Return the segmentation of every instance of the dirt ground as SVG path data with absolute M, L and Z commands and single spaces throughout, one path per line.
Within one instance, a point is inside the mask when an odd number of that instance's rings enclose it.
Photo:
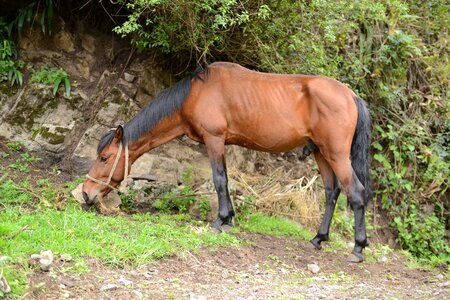
M 184 253 L 138 268 L 110 268 L 95 260 L 89 260 L 89 272 L 78 276 L 63 271 L 73 262 L 57 262 L 50 272 L 34 270 L 30 278 L 32 289 L 27 298 L 32 299 L 218 299 L 450 299 L 450 281 L 437 270 L 432 272 L 418 269 L 411 269 L 405 266 L 405 258 L 398 254 L 388 254 L 386 262 L 366 262 L 359 264 L 351 264 L 346 261 L 347 252 L 334 252 L 318 251 L 309 246 L 309 242 L 256 234 L 244 234 L 239 237 L 248 242 L 246 246 L 231 249 L 203 250 L 198 253 Z M 317 264 L 321 270 L 314 275 L 308 268 L 308 264 Z

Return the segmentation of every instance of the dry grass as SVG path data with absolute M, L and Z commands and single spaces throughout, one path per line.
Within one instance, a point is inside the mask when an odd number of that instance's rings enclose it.
M 271 215 L 282 215 L 290 218 L 306 226 L 315 228 L 320 224 L 321 212 L 322 193 L 323 189 L 321 180 L 317 175 L 310 177 L 303 176 L 297 179 L 292 179 L 291 174 L 280 167 L 275 169 L 267 175 L 254 174 L 252 175 L 243 173 L 237 170 L 233 170 L 230 175 L 243 190 L 245 195 L 251 195 L 254 199 L 251 203 L 256 210 L 264 212 Z M 235 198 L 238 206 L 249 202 L 242 196 Z

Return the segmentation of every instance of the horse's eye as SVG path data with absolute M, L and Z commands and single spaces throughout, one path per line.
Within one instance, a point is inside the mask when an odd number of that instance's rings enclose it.
M 101 162 L 106 162 L 107 161 L 107 157 L 106 156 L 102 156 L 100 159 Z

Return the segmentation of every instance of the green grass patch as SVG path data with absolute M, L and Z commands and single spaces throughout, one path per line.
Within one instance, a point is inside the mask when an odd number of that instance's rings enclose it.
M 259 212 L 249 215 L 244 219 L 239 220 L 239 225 L 240 229 L 251 232 L 262 234 L 268 234 L 278 236 L 289 236 L 298 238 L 304 240 L 310 240 L 313 236 L 310 231 L 306 228 L 299 225 L 290 220 L 283 217 L 273 216 L 269 216 Z
M 31 203 L 33 199 L 33 196 L 31 192 L 27 190 L 29 183 L 27 182 L 23 182 L 19 184 L 14 183 L 11 179 L 9 179 L 2 183 L 2 178 L 0 178 L 0 203 L 3 207 L 11 205 L 22 205 Z
M 187 215 L 138 215 L 134 217 L 110 216 L 99 216 L 94 213 L 83 211 L 74 204 L 68 206 L 63 212 L 51 209 L 44 209 L 36 213 L 28 212 L 22 212 L 18 209 L 11 209 L 0 213 L 0 218 L 3 222 L 0 226 L 0 246 L 4 255 L 15 257 L 25 256 L 50 249 L 55 254 L 70 254 L 73 258 L 86 256 L 97 257 L 110 265 L 134 264 L 138 265 L 179 251 L 194 251 L 205 245 L 235 246 L 239 244 L 237 238 L 226 234 L 218 235 L 202 229 L 205 225 L 192 220 Z
M 154 215 L 146 214 L 131 216 L 100 216 L 94 213 L 82 211 L 77 204 L 73 203 L 67 206 L 65 210 L 60 211 L 46 208 L 33 212 L 24 210 L 20 208 L 12 208 L 0 212 L 0 252 L 2 256 L 11 257 L 10 262 L 4 264 L 0 269 L 13 289 L 12 295 L 20 295 L 26 287 L 26 262 L 31 254 L 38 253 L 45 250 L 51 250 L 56 258 L 63 254 L 71 256 L 74 260 L 73 272 L 89 271 L 87 267 L 83 262 L 85 257 L 96 257 L 108 265 L 118 267 L 125 265 L 137 266 L 171 254 L 187 251 L 197 251 L 205 246 L 212 247 L 235 247 L 241 243 L 236 237 L 226 234 L 215 234 L 209 231 L 205 224 L 194 220 L 186 215 Z

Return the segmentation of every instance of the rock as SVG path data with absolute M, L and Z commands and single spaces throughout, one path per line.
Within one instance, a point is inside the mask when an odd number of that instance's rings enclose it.
M 72 34 L 67 31 L 66 32 L 64 20 L 60 19 L 60 24 L 61 28 L 53 35 L 53 42 L 56 47 L 66 52 L 71 52 L 75 51 L 74 40 L 74 38 Z
M 206 300 L 207 298 L 206 296 L 202 295 L 197 295 L 193 293 L 192 292 L 189 296 L 189 299 L 192 300 Z
M 125 93 L 128 97 L 133 98 L 136 96 L 137 92 L 137 86 L 132 83 L 128 81 L 121 78 L 120 77 L 117 84 L 121 91 Z
M 382 263 L 386 263 L 388 260 L 388 258 L 386 256 L 382 256 L 382 257 L 378 259 L 378 262 Z
M 11 291 L 11 289 L 9 285 L 6 280 L 6 278 L 2 275 L 4 274 L 0 274 L 0 291 L 4 293 L 4 294 L 12 292 Z
M 117 192 L 118 191 L 113 190 L 105 197 L 101 198 L 97 201 L 95 205 L 99 213 L 106 215 L 111 215 L 120 214 L 120 209 L 119 207 L 121 203 L 121 200 Z
M 28 265 L 31 267 L 33 266 L 37 266 L 39 263 L 39 261 L 41 257 L 39 254 L 32 254 L 29 259 L 28 261 Z
M 95 45 L 95 39 L 92 35 L 85 33 L 81 33 L 83 34 L 80 34 L 81 41 L 81 45 L 84 50 L 91 54 L 94 54 L 96 48 Z
M 0 265 L 9 263 L 10 261 L 11 263 L 11 257 L 5 256 L 1 256 L 0 259 Z
M 91 64 L 90 64 L 88 59 L 77 59 L 75 66 L 76 70 L 83 78 L 88 79 L 89 79 L 91 72 Z
M 82 191 L 83 183 L 80 183 L 75 189 L 71 191 L 72 196 L 81 204 L 85 204 L 85 202 L 82 195 Z
M 115 284 L 105 284 L 101 286 L 100 289 L 101 292 L 114 290 L 118 288 L 119 287 Z
M 135 80 L 135 76 L 126 72 L 124 74 L 124 79 L 128 82 L 132 83 Z
M 74 131 L 76 123 L 82 120 L 81 106 L 84 100 L 80 95 L 74 92 L 69 99 L 62 96 L 53 96 L 51 87 L 41 84 L 29 84 L 23 88 L 22 92 L 18 93 L 15 97 L 10 97 L 7 102 L 0 106 L 0 131 L 2 136 L 9 140 L 24 142 L 24 147 L 28 150 L 36 151 L 40 155 L 56 159 L 61 158 Z
M 121 278 L 118 280 L 121 284 L 126 286 L 134 284 L 133 283 L 133 281 L 131 281 L 123 277 L 119 277 Z
M 176 81 L 169 78 L 167 78 L 167 73 L 161 71 L 152 66 L 155 64 L 150 61 L 147 62 L 143 62 L 143 65 L 149 65 L 145 69 L 141 69 L 135 70 L 135 74 L 140 74 L 138 82 L 138 91 L 136 96 L 136 100 L 139 104 L 142 107 L 146 105 L 165 88 L 170 85 Z
M 311 264 L 307 264 L 307 269 L 314 274 L 316 274 L 320 271 L 320 267 L 315 263 Z
M 73 259 L 71 255 L 69 254 L 62 254 L 60 257 L 60 261 L 65 262 L 71 262 Z
M 40 254 L 40 258 L 39 261 L 41 270 L 45 271 L 49 271 L 53 262 L 54 258 L 53 254 L 51 250 L 46 250 L 48 251 L 45 251 Z

